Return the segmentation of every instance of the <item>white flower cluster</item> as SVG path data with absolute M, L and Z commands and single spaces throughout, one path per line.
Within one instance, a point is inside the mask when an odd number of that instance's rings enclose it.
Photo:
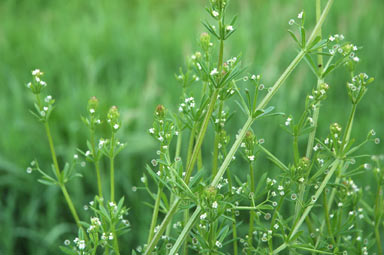
M 188 112 L 192 110 L 192 108 L 195 108 L 195 101 L 193 97 L 187 97 L 189 98 L 185 98 L 184 102 L 180 104 L 179 108 L 179 112 Z

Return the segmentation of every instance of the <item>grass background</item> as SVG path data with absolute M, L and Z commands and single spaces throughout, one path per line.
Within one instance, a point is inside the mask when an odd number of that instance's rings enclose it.
M 126 196 L 126 206 L 131 208 L 130 218 L 133 229 L 125 238 L 121 245 L 125 251 L 144 243 L 150 219 L 150 210 L 142 202 L 143 193 L 132 193 L 131 187 L 139 184 L 139 180 L 145 170 L 144 165 L 156 156 L 156 144 L 147 133 L 152 121 L 154 107 L 160 103 L 173 110 L 177 109 L 181 89 L 174 77 L 178 69 L 197 48 L 199 34 L 204 31 L 200 21 L 207 17 L 204 8 L 206 1 L 178 0 L 133 0 L 95 1 L 1 0 L 0 6 L 0 154 L 0 254 L 58 254 L 58 246 L 66 239 L 74 239 L 75 226 L 58 188 L 45 186 L 37 183 L 37 175 L 27 175 L 25 169 L 34 158 L 38 158 L 42 169 L 48 169 L 51 160 L 43 128 L 28 111 L 32 106 L 32 97 L 24 86 L 31 78 L 30 71 L 38 67 L 46 73 L 45 79 L 48 83 L 48 91 L 57 101 L 51 124 L 60 162 L 71 159 L 77 147 L 84 148 L 87 132 L 79 117 L 85 113 L 87 101 L 93 95 L 98 97 L 104 113 L 112 105 L 118 105 L 124 121 L 120 139 L 130 144 L 117 159 L 117 196 Z M 296 54 L 295 46 L 287 32 L 289 19 L 294 18 L 303 8 L 306 12 L 308 28 L 313 28 L 315 1 L 295 0 L 286 1 L 280 0 L 260 1 L 243 0 L 231 2 L 230 14 L 239 14 L 239 29 L 226 46 L 225 57 L 243 54 L 243 62 L 249 73 L 263 74 L 265 84 L 270 87 Z M 347 39 L 361 47 L 359 70 L 377 78 L 359 107 L 356 117 L 357 123 L 352 134 L 362 140 L 370 129 L 374 128 L 383 141 L 384 59 L 384 19 L 381 13 L 384 8 L 384 2 L 380 0 L 337 0 L 324 27 L 324 35 L 343 33 Z M 315 80 L 308 67 L 302 62 L 271 103 L 279 110 L 292 115 L 303 109 L 303 98 L 315 86 Z M 345 88 L 346 72 L 338 71 L 327 80 L 331 87 L 330 94 L 322 111 L 319 134 L 326 134 L 330 123 L 337 121 L 344 124 L 350 109 Z M 255 128 L 257 136 L 265 138 L 267 147 L 283 159 L 291 158 L 289 138 L 279 127 L 283 119 L 272 119 L 258 123 Z M 80 209 L 91 200 L 96 191 L 96 184 L 91 165 L 79 170 L 87 177 L 69 183 L 69 190 L 83 219 L 89 218 L 88 213 Z M 228 127 L 233 135 L 245 119 L 239 113 Z M 365 151 L 377 154 L 383 152 L 382 145 L 368 145 Z M 258 171 L 271 171 L 271 175 L 278 173 L 267 164 L 259 164 Z M 208 144 L 204 149 L 204 156 L 209 159 L 211 149 Z M 369 184 L 370 178 L 364 176 L 360 180 Z

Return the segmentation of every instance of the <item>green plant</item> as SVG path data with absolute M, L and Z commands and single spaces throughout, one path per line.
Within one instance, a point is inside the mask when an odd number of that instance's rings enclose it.
M 226 40 L 236 31 L 236 17 L 226 22 L 227 0 L 210 0 L 207 11 L 215 23 L 203 22 L 209 33 L 203 33 L 200 38 L 201 51 L 196 52 L 176 77 L 180 81 L 183 91 L 182 101 L 175 113 L 158 104 L 155 111 L 153 125 L 148 132 L 159 142 L 158 159 L 153 159 L 142 179 L 145 189 L 154 200 L 152 217 L 148 235 L 147 243 L 132 253 L 156 254 L 172 254 L 196 252 L 203 254 L 224 254 L 229 251 L 233 254 L 277 254 L 288 250 L 293 253 L 352 254 L 375 250 L 382 255 L 381 240 L 383 201 L 382 195 L 383 177 L 380 167 L 381 156 L 371 157 L 375 164 L 377 184 L 375 206 L 364 203 L 364 192 L 354 184 L 353 177 L 372 168 L 368 162 L 354 168 L 356 162 L 372 156 L 360 154 L 362 146 L 371 141 L 379 143 L 374 131 L 370 131 L 365 139 L 356 146 L 351 134 L 354 124 L 357 107 L 373 80 L 364 73 L 356 74 L 356 66 L 360 59 L 357 55 L 358 47 L 344 40 L 344 36 L 337 34 L 324 40 L 321 29 L 334 0 L 328 0 L 322 11 L 320 0 L 316 1 L 316 24 L 310 36 L 306 36 L 304 11 L 298 14 L 298 22 L 292 19 L 288 24 L 298 28 L 298 33 L 289 30 L 299 52 L 274 85 L 268 88 L 263 84 L 261 75 L 247 74 L 241 66 L 240 56 L 225 59 L 224 48 Z M 101 122 L 96 116 L 97 100 L 93 97 L 89 102 L 88 110 L 91 116 L 82 119 L 90 130 L 90 139 L 87 152 L 80 152 L 95 165 L 99 194 L 90 205 L 95 215 L 89 224 L 80 221 L 64 183 L 79 175 L 73 171 L 76 162 L 69 164 L 61 172 L 56 158 L 48 123 L 54 101 L 47 97 L 45 105 L 40 99 L 40 94 L 46 83 L 41 81 L 42 73 L 36 69 L 33 73 L 34 79 L 28 86 L 36 96 L 35 115 L 45 126 L 54 164 L 54 178 L 41 170 L 35 160 L 30 170 L 37 169 L 43 176 L 40 182 L 59 185 L 79 228 L 79 236 L 73 246 L 61 248 L 67 254 L 95 254 L 99 251 L 119 253 L 118 236 L 124 233 L 129 224 L 122 216 L 128 211 L 123 206 L 123 198 L 116 206 L 114 196 L 114 157 L 125 147 L 116 139 L 116 133 L 121 125 L 117 108 L 113 106 L 106 117 L 111 129 L 111 138 L 107 140 L 101 139 L 96 147 L 95 126 Z M 344 130 L 338 123 L 331 124 L 328 136 L 322 138 L 316 133 L 321 107 L 332 87 L 325 82 L 334 71 L 345 67 L 352 80 L 347 83 L 347 93 L 353 106 Z M 303 58 L 307 63 L 317 82 L 304 100 L 304 110 L 299 117 L 275 111 L 275 107 L 267 105 Z M 284 162 L 267 149 L 268 142 L 261 139 L 253 122 L 282 117 L 286 118 L 281 126 L 292 139 L 292 162 Z M 225 129 L 234 112 L 227 106 L 234 98 L 247 119 L 238 134 L 229 134 Z M 99 164 L 102 154 L 110 159 L 110 203 L 104 203 Z M 265 155 L 280 172 L 276 180 L 270 176 L 270 172 L 255 168 L 255 161 Z M 201 150 L 210 124 L 214 133 L 212 162 Z M 248 165 L 249 172 L 243 180 L 234 162 L 238 149 Z M 362 234 L 376 236 L 373 240 L 362 241 Z M 238 217 L 246 213 L 246 225 Z M 155 192 L 151 189 L 153 182 L 156 187 Z M 366 218 L 369 228 L 363 226 Z M 322 199 L 322 209 L 318 206 Z

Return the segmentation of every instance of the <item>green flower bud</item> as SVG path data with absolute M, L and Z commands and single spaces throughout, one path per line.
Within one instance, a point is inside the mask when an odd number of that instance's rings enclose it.
M 209 186 L 205 188 L 204 192 L 208 200 L 212 200 L 215 199 L 217 193 L 217 189 L 216 188 L 212 186 Z
M 210 45 L 210 35 L 208 33 L 204 32 L 203 32 L 200 37 L 200 43 L 202 48 L 206 51 L 209 49 Z
M 305 157 L 303 157 L 299 159 L 298 165 L 297 169 L 299 170 L 303 170 L 308 168 L 310 166 L 310 162 L 309 158 Z
M 338 123 L 334 123 L 330 125 L 330 130 L 331 134 L 338 134 L 340 133 L 342 129 L 340 125 Z
M 155 114 L 158 118 L 163 119 L 165 115 L 165 108 L 164 106 L 160 104 L 160 105 L 157 106 L 155 112 Z
M 92 114 L 94 113 L 97 108 L 99 102 L 97 98 L 95 96 L 91 97 L 88 101 L 88 111 Z
M 120 119 L 120 114 L 117 107 L 116 106 L 112 106 L 109 110 L 108 114 L 107 115 L 107 120 L 110 125 L 111 125 L 112 129 L 112 130 L 117 131 L 120 127 L 120 122 L 119 117 Z

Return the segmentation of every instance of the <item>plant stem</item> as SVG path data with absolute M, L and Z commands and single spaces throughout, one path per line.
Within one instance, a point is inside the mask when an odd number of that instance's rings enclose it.
M 114 241 L 113 245 L 114 251 L 117 255 L 121 255 L 120 254 L 119 248 L 118 241 L 116 233 L 115 226 L 116 225 L 112 224 L 112 232 L 114 237 Z
M 315 105 L 315 109 L 312 116 L 314 129 L 309 135 L 307 146 L 306 155 L 306 157 L 310 159 L 311 158 L 312 150 L 316 133 L 317 126 L 320 109 L 320 103 L 319 103 Z M 316 0 L 316 18 L 317 22 L 318 22 L 321 16 L 321 0 Z M 323 69 L 323 55 L 319 54 L 317 58 L 320 72 L 320 74 Z M 319 89 L 321 84 L 324 82 L 322 78 L 318 78 L 317 85 L 317 89 Z M 321 26 L 318 31 L 318 36 L 322 37 L 322 31 Z M 322 51 L 321 47 L 318 51 L 319 53 L 323 52 Z
M 48 140 L 52 158 L 54 165 L 55 171 L 59 185 L 61 189 L 72 215 L 78 227 L 85 233 L 83 228 L 80 223 L 80 220 L 77 213 L 76 208 L 75 208 L 68 192 L 63 181 L 58 163 L 53 141 L 48 121 L 47 120 L 44 124 Z
M 219 145 L 220 139 L 220 135 L 221 127 L 220 123 L 222 115 L 223 101 L 220 101 L 219 108 L 219 110 L 217 118 L 219 120 L 218 125 L 218 129 L 215 133 L 214 142 L 214 147 L 213 156 L 212 161 L 213 159 L 212 166 L 212 176 L 215 176 L 217 172 L 218 164 Z
M 157 222 L 157 219 L 160 205 L 162 192 L 163 186 L 162 184 L 159 184 L 158 190 L 154 207 L 151 223 L 149 232 L 148 237 L 148 239 L 147 244 L 148 242 L 149 244 L 152 239 L 154 234 L 154 230 L 156 226 Z
M 257 110 L 263 109 L 269 102 L 290 74 L 303 58 L 305 54 L 305 50 L 301 50 L 294 60 L 290 64 L 275 83 L 272 88 L 263 99 L 256 109 Z M 212 186 L 216 186 L 223 175 L 231 160 L 244 138 L 245 133 L 254 121 L 253 117 L 249 117 L 244 125 L 240 134 L 231 149 L 211 184 Z M 170 208 L 158 231 L 152 240 L 144 254 L 146 255 L 150 254 L 153 250 L 169 222 L 175 213 L 181 200 L 180 198 L 176 198 L 173 205 Z M 176 242 L 179 246 L 177 248 L 174 246 L 171 251 L 176 251 L 180 246 L 185 237 L 193 224 L 194 220 L 193 216 L 197 217 L 202 209 L 198 206 L 195 210 L 188 223 L 184 228 Z M 310 44 L 314 39 L 325 19 L 334 0 L 329 0 L 324 10 L 309 39 L 307 44 Z M 218 91 L 217 88 L 214 93 L 217 96 L 210 99 L 215 102 L 216 102 Z M 203 130 L 202 128 L 198 137 L 200 137 Z M 187 170 L 191 171 L 189 166 Z M 210 109 L 212 105 L 210 102 Z
M 252 210 L 250 210 L 249 221 L 248 240 L 248 248 L 249 248 L 247 253 L 250 254 L 252 254 L 251 253 L 250 249 L 253 247 L 252 243 L 253 237 L 253 233 L 255 212 Z M 255 196 L 254 192 L 255 192 L 254 173 L 254 168 L 252 162 L 251 162 L 249 167 L 250 173 L 250 189 L 252 196 Z M 251 197 L 253 204 L 253 197 Z M 251 205 L 255 206 L 254 204 Z
M 313 198 L 309 204 L 304 211 L 300 218 L 295 224 L 289 236 L 292 237 L 295 235 L 305 219 L 315 204 L 325 187 L 328 183 L 333 174 L 339 166 L 343 164 L 343 163 L 344 162 L 339 159 L 334 159 L 336 160 L 332 163 L 332 167 L 324 179 L 319 188 L 316 192 Z M 272 254 L 277 254 L 283 250 L 289 245 L 285 242 L 272 252 L 274 253 Z
M 184 179 L 186 183 L 187 184 L 188 184 L 194 168 L 202 143 L 204 139 L 207 128 L 214 109 L 219 91 L 219 89 L 215 89 L 213 93 L 212 94 L 211 99 L 209 103 L 209 106 L 198 135 L 191 158 L 187 166 L 186 173 L 186 175 Z
M 64 196 L 68 206 L 73 216 L 78 227 L 84 231 L 82 226 L 81 226 L 79 217 L 78 216 L 77 212 L 75 208 L 68 192 L 64 184 L 60 184 L 60 187 Z
M 92 153 L 94 160 L 94 164 L 96 172 L 98 189 L 99 197 L 103 197 L 102 192 L 101 178 L 100 174 L 99 161 L 98 155 L 96 155 L 97 151 L 96 153 L 95 138 L 95 133 L 93 129 L 91 129 L 90 133 L 90 137 L 92 148 Z
M 236 225 L 236 217 L 235 212 L 236 211 L 232 210 L 232 220 L 233 218 L 232 227 L 232 231 L 233 241 L 233 255 L 238 255 L 238 243 L 237 238 L 238 240 Z M 232 181 L 231 176 L 229 170 L 227 173 L 228 185 L 228 187 L 231 192 L 232 189 Z
M 336 246 L 332 230 L 329 214 L 329 210 L 327 200 L 327 192 L 324 192 L 323 194 L 323 198 L 324 214 L 327 227 L 328 233 L 334 246 L 336 247 Z
M 110 160 L 110 194 L 111 192 L 110 197 L 112 203 L 114 200 L 115 187 L 114 186 L 114 156 L 115 138 L 115 134 L 116 133 L 112 132 L 111 143 Z
M 57 178 L 59 183 L 61 184 L 63 180 L 62 179 L 61 172 L 58 164 L 57 157 L 56 155 L 54 146 L 53 141 L 50 130 L 49 125 L 47 120 L 44 124 L 45 126 L 46 133 L 48 140 L 51 153 L 51 155 L 54 165 L 56 176 Z

